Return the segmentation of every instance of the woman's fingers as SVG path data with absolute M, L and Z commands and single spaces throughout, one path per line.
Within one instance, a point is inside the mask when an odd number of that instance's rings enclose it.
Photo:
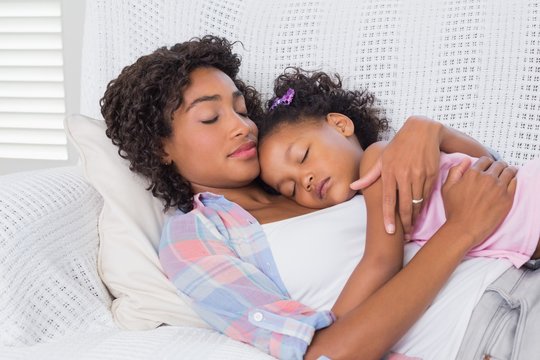
M 377 180 L 381 175 L 382 164 L 382 160 L 379 158 L 375 165 L 363 176 L 349 185 L 352 190 L 360 190 L 365 188 L 369 186 Z
M 503 220 L 512 206 L 516 182 L 515 178 L 516 170 L 503 162 L 483 157 L 478 160 L 467 170 L 463 162 L 451 169 L 444 185 L 442 192 L 447 221 L 456 224 L 471 235 L 472 244 L 476 245 L 485 239 Z
M 423 201 L 423 197 L 422 193 L 424 177 L 419 175 L 413 178 L 409 175 L 398 182 L 399 208 L 399 213 L 406 240 L 409 240 L 409 235 L 412 231 L 413 223 L 414 214 L 421 209 Z
M 399 208 L 399 213 L 405 236 L 405 240 L 409 240 L 409 236 L 411 229 L 413 206 L 413 198 L 412 187 L 411 183 L 407 177 L 398 182 L 398 190 L 397 190 L 399 198 L 398 204 Z
M 486 156 L 482 156 L 482 157 L 475 161 L 471 167 L 472 170 L 480 171 L 484 171 L 490 168 L 493 162 L 495 161 L 491 158 Z M 500 160 L 498 163 L 502 163 Z
M 382 177 L 383 197 L 382 201 L 383 209 L 383 219 L 386 231 L 389 234 L 393 234 L 395 231 L 395 220 L 396 198 L 396 192 L 397 188 L 395 178 L 394 176 L 385 176 L 385 173 L 383 171 Z
M 511 181 L 514 180 L 515 177 L 518 171 L 517 167 L 511 166 L 507 166 L 509 167 L 504 168 L 500 174 L 499 177 L 500 181 L 501 181 L 509 186 L 511 185 Z
M 486 171 L 486 172 L 491 174 L 496 177 L 500 177 L 501 173 L 506 169 L 508 168 L 508 164 L 506 162 L 502 161 L 498 161 L 493 163 L 492 164 Z

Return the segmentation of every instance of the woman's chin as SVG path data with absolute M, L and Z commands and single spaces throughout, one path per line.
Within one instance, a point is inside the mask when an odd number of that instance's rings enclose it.
M 257 177 L 258 177 L 260 173 L 260 169 L 258 165 L 255 167 L 243 169 L 238 169 L 232 170 L 234 171 L 229 174 L 234 176 L 234 179 L 231 179 L 235 186 L 236 187 L 241 187 L 246 186 L 254 182 Z

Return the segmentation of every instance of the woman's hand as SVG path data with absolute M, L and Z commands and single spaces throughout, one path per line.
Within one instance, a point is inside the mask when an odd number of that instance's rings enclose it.
M 512 207 L 516 186 L 516 177 L 517 169 L 501 161 L 494 161 L 487 157 L 481 157 L 470 167 L 470 159 L 466 159 L 450 170 L 448 177 L 442 188 L 442 194 L 448 223 L 456 224 L 462 231 L 470 234 L 473 241 L 472 247 L 484 241 L 504 219 Z
M 381 176 L 383 187 L 383 218 L 386 230 L 390 234 L 395 232 L 396 190 L 399 197 L 399 212 L 405 235 L 410 233 L 415 219 L 422 207 L 429 199 L 434 182 L 438 176 L 439 166 L 442 124 L 422 116 L 413 116 L 409 118 L 386 147 L 375 166 L 364 176 L 350 185 L 352 189 L 359 190 L 368 186 Z

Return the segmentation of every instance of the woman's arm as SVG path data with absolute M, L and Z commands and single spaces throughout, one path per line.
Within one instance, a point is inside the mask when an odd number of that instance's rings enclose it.
M 478 142 L 465 134 L 445 126 L 438 122 L 422 116 L 410 116 L 388 145 L 375 166 L 362 178 L 352 184 L 351 187 L 358 190 L 367 186 L 380 176 L 383 182 L 383 216 L 385 227 L 390 234 L 395 230 L 395 211 L 398 195 L 399 197 L 399 212 L 405 234 L 410 233 L 414 219 L 421 209 L 421 205 L 413 205 L 412 200 L 423 199 L 425 203 L 430 196 L 433 185 L 438 173 L 440 150 L 448 153 L 455 152 L 460 152 L 477 157 L 489 155 L 489 151 Z
M 403 253 L 404 245 L 401 225 L 397 215 L 398 225 L 394 234 L 389 234 L 384 231 L 382 215 L 382 181 L 379 179 L 362 191 L 367 209 L 367 221 L 366 244 L 363 257 L 350 276 L 332 309 L 335 316 L 339 318 L 359 305 L 402 269 L 403 262 Z M 378 142 L 367 148 L 361 159 L 360 176 L 364 175 L 375 163 L 384 149 L 386 143 Z
M 448 220 L 407 265 L 393 278 L 353 310 L 339 318 L 332 326 L 318 331 L 308 349 L 305 359 L 316 359 L 322 355 L 335 359 L 380 359 L 420 316 L 431 302 L 470 248 L 481 242 L 497 227 L 507 214 L 511 207 L 515 190 L 515 170 L 501 162 L 493 162 L 487 158 L 481 158 L 469 169 L 465 171 L 468 164 L 465 162 L 451 169 L 442 191 Z
M 285 289 L 268 274 L 275 271 L 269 267 L 271 259 L 268 250 L 261 247 L 256 239 L 241 235 L 250 235 L 244 228 L 251 226 L 242 215 L 246 212 L 235 205 L 227 205 L 223 211 L 208 207 L 201 211 L 197 209 L 185 215 L 177 215 L 166 221 L 159 248 L 159 258 L 164 271 L 175 287 L 191 300 L 190 305 L 201 317 L 215 329 L 235 339 L 252 345 L 278 358 L 295 359 L 302 358 L 316 330 L 330 325 L 333 321 L 333 315 L 326 311 L 316 311 L 290 298 Z M 241 243 L 243 253 L 251 258 L 250 262 L 242 260 L 230 244 L 235 242 Z M 241 238 L 229 238 L 230 232 Z

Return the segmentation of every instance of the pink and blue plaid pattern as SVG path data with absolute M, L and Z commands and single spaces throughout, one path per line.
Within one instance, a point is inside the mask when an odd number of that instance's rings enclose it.
M 177 213 L 166 221 L 160 243 L 159 254 L 164 271 L 179 291 L 191 299 L 194 310 L 207 322 L 217 330 L 235 339 L 255 346 L 263 351 L 281 359 L 302 359 L 305 352 L 316 330 L 329 326 L 335 320 L 330 311 L 319 312 L 291 299 L 279 275 L 263 230 L 257 220 L 239 206 L 218 195 L 203 193 L 195 196 L 195 209 L 186 214 Z

